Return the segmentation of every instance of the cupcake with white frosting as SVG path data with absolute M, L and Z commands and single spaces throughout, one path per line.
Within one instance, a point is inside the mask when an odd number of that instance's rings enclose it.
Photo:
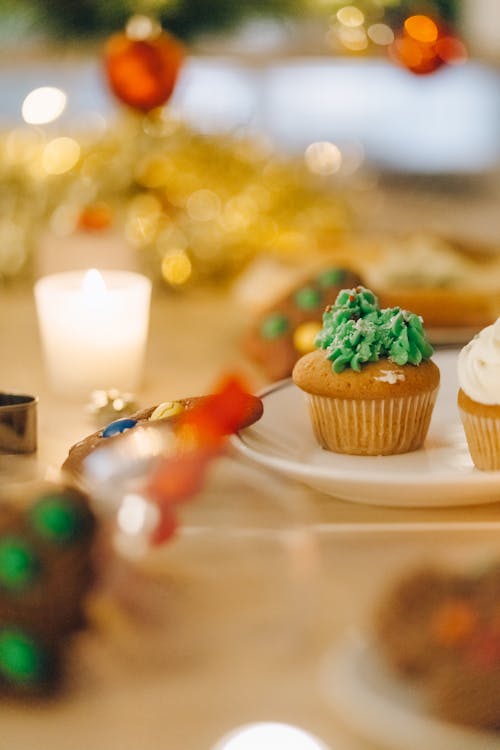
M 472 459 L 477 468 L 483 470 L 500 470 L 500 317 L 494 324 L 485 328 L 468 344 L 460 352 L 458 363 L 458 378 L 459 382 L 458 405 Z

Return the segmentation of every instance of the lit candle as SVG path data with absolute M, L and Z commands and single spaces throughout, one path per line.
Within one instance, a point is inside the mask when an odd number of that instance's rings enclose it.
M 53 390 L 61 395 L 77 397 L 88 396 L 91 390 L 115 388 L 122 390 L 133 390 L 140 384 L 148 329 L 151 282 L 145 276 L 125 271 L 99 271 L 92 269 L 85 272 L 69 272 L 47 276 L 36 282 L 34 290 L 43 350 L 48 374 Z

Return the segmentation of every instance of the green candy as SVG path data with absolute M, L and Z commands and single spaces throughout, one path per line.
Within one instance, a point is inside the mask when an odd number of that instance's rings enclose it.
M 79 536 L 83 526 L 83 519 L 82 515 L 69 498 L 63 495 L 54 494 L 40 498 L 31 511 L 30 516 L 32 527 L 40 536 L 49 541 L 62 544 L 71 542 Z
M 285 335 L 289 328 L 289 321 L 282 313 L 275 313 L 266 318 L 262 323 L 260 331 L 263 338 L 268 339 L 275 339 Z
M 343 282 L 346 276 L 345 270 L 337 268 L 332 268 L 323 272 L 319 275 L 317 279 L 317 283 L 322 287 L 326 287 L 335 286 Z
M 296 305 L 301 309 L 310 310 L 318 307 L 321 301 L 321 296 L 320 292 L 312 287 L 304 287 L 295 293 L 294 297 Z
M 15 537 L 8 537 L 0 540 L 0 585 L 9 590 L 14 591 L 23 589 L 30 585 L 36 577 L 39 567 L 39 562 L 37 557 L 26 542 L 23 539 Z
M 433 354 L 433 350 L 426 338 L 421 319 L 416 315 L 397 307 L 381 310 L 376 297 L 371 291 L 362 287 L 340 290 L 334 305 L 328 308 L 323 315 L 323 326 L 315 341 L 316 347 L 326 350 L 326 357 L 332 361 L 332 369 L 338 374 L 348 367 L 358 372 L 364 363 L 386 358 L 401 366 L 408 364 L 418 365 Z
M 33 639 L 19 630 L 12 628 L 7 628 L 0 631 L 0 674 L 10 682 L 18 684 L 31 684 L 42 678 L 44 657 L 42 651 Z

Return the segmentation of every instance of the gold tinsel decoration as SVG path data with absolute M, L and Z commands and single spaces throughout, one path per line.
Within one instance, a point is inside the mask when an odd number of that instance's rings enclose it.
M 29 273 L 32 245 L 45 225 L 68 232 L 79 227 L 98 231 L 113 222 L 140 256 L 143 269 L 173 287 L 200 282 L 230 279 L 260 253 L 293 262 L 335 248 L 347 224 L 345 206 L 332 184 L 328 166 L 278 157 L 263 139 L 223 135 L 209 136 L 194 132 L 161 109 L 144 116 L 124 117 L 119 124 L 108 125 L 100 135 L 53 138 L 41 127 L 28 126 L 5 133 L 0 140 L 0 279 Z

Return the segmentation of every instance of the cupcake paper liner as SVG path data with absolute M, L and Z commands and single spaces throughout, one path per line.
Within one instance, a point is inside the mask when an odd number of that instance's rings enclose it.
M 464 428 L 470 453 L 473 461 L 476 467 L 481 470 L 500 470 L 500 418 L 491 418 L 469 413 L 459 408 L 460 415 Z
M 431 391 L 397 398 L 379 399 L 343 399 L 307 394 L 313 429 L 318 442 L 326 449 L 339 453 L 359 455 L 385 455 L 409 452 L 418 449 L 425 441 L 438 389 L 436 388 Z

